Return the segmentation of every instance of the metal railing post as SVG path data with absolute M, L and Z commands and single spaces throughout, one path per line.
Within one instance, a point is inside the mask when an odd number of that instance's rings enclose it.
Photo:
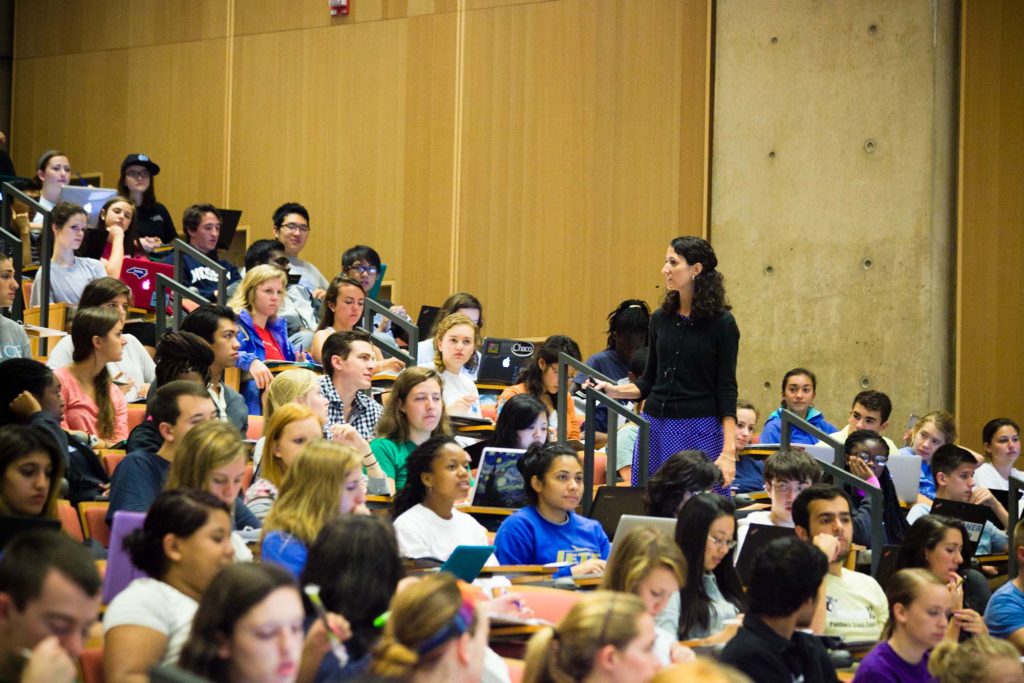
M 396 357 L 405 362 L 407 367 L 415 367 L 417 363 L 416 352 L 419 339 L 419 331 L 417 326 L 399 315 L 394 313 L 378 302 L 367 297 L 364 302 L 364 310 L 363 319 L 365 328 L 371 331 L 371 338 L 376 346 L 386 355 Z M 398 326 L 408 334 L 408 352 L 402 349 L 395 344 L 380 338 L 372 333 L 374 329 L 373 320 L 375 314 L 380 314 L 394 325 Z

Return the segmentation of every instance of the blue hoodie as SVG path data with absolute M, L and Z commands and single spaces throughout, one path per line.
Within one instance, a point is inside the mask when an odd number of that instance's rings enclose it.
M 767 444 L 781 443 L 781 407 L 769 415 L 760 436 L 760 443 Z M 813 426 L 827 434 L 831 434 L 839 430 L 836 427 L 826 421 L 822 413 L 812 406 L 808 410 L 806 420 Z M 791 432 L 790 443 L 813 445 L 818 443 L 818 439 L 795 427 Z

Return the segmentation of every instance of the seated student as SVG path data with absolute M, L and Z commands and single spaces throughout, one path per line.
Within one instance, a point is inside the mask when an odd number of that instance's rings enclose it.
M 631 359 L 636 351 L 647 346 L 650 321 L 650 310 L 646 302 L 638 299 L 623 300 L 607 317 L 608 327 L 607 345 L 604 350 L 587 358 L 587 365 L 616 381 L 629 379 Z M 602 406 L 597 406 L 594 413 L 595 429 L 601 443 L 608 430 L 608 418 L 607 409 Z M 573 381 L 579 388 L 585 384 L 587 377 L 582 373 L 577 373 Z M 633 373 L 638 377 L 642 372 L 642 368 L 640 373 Z
M 557 436 L 558 421 L 557 404 L 559 391 L 570 392 L 569 386 L 559 389 L 558 363 L 559 353 L 565 352 L 577 360 L 581 359 L 578 344 L 569 337 L 562 335 L 553 335 L 535 347 L 534 353 L 521 370 L 519 376 L 519 383 L 508 387 L 499 395 L 497 406 L 499 417 L 505 403 L 513 396 L 528 393 L 541 400 L 549 410 L 549 440 L 555 440 Z M 579 441 L 581 437 L 580 423 L 577 419 L 574 402 L 570 393 L 567 397 L 567 424 L 566 439 L 570 441 Z
M 1024 683 L 1024 672 L 1021 667 L 1020 656 L 1013 646 L 1002 640 L 986 636 L 976 636 L 959 643 L 945 640 L 933 650 L 929 659 L 929 672 L 941 683 L 988 683 L 994 681 L 1005 683 Z
M 308 444 L 288 469 L 281 486 L 278 499 L 264 522 L 261 549 L 262 561 L 280 564 L 298 578 L 305 565 L 309 547 L 325 524 L 341 515 L 356 512 L 365 513 L 365 495 L 361 479 L 360 458 L 354 450 L 321 439 Z
M 96 621 L 99 614 L 101 579 L 87 549 L 63 533 L 51 531 L 30 531 L 20 534 L 7 544 L 0 559 L 0 680 L 48 683 L 71 683 L 77 679 L 78 659 L 85 648 L 85 635 Z
M 64 458 L 53 439 L 45 431 L 38 432 L 28 426 L 11 424 L 0 428 L 0 516 L 13 516 L 57 519 L 57 505 L 65 469 Z
M 185 435 L 196 425 L 215 418 L 215 411 L 212 401 L 203 386 L 195 382 L 176 380 L 158 388 L 148 411 L 152 421 L 163 440 L 157 452 L 137 450 L 129 452 L 116 469 L 111 480 L 110 501 L 107 516 L 108 524 L 112 521 L 114 513 L 119 510 L 146 512 L 162 488 Z
M 343 252 L 342 259 L 342 274 L 360 283 L 366 295 L 376 300 L 382 305 L 388 307 L 391 312 L 409 319 L 404 307 L 394 304 L 390 301 L 381 299 L 375 296 L 375 290 L 383 276 L 381 260 L 379 254 L 371 247 L 364 245 L 357 245 Z M 373 335 L 380 336 L 393 337 L 390 320 L 377 314 L 374 320 L 374 326 Z
M 979 613 L 985 611 L 990 595 L 986 579 L 978 570 L 962 568 L 963 560 L 962 551 L 967 534 L 962 521 L 936 515 L 927 515 L 920 518 L 913 524 L 899 549 L 896 569 L 925 568 L 946 584 L 950 598 L 950 609 L 960 614 L 963 627 L 971 633 L 987 631 Z
M 464 292 L 458 292 L 451 295 L 445 300 L 435 316 L 428 338 L 420 340 L 417 347 L 417 365 L 425 367 L 434 367 L 434 361 L 436 350 L 434 339 L 436 335 L 437 325 L 445 318 L 454 313 L 459 313 L 467 317 L 482 331 L 484 324 L 481 302 L 474 295 Z M 464 366 L 462 372 L 470 376 L 474 381 L 477 377 L 481 355 L 478 349 Z
M 366 440 L 373 439 L 377 432 L 377 426 L 383 412 L 383 407 L 368 395 L 376 365 L 373 349 L 369 334 L 362 330 L 332 333 L 323 344 L 324 375 L 320 379 L 321 393 L 328 402 L 328 418 L 325 428 L 332 431 L 336 425 L 351 425 Z
M 51 259 L 49 303 L 58 303 L 78 305 L 83 289 L 91 281 L 108 275 L 99 259 L 75 257 L 75 252 L 80 245 L 87 229 L 87 214 L 81 206 L 67 202 L 61 202 L 53 208 L 51 215 L 52 243 L 52 254 L 47 257 Z M 30 297 L 30 307 L 39 307 L 42 299 L 42 289 L 38 272 Z
M 615 469 L 621 479 L 627 482 L 631 481 L 633 458 L 639 436 L 639 426 L 632 422 L 627 422 L 617 430 L 617 436 L 615 460 Z M 633 354 L 629 364 L 627 380 L 634 382 L 643 374 L 648 358 L 648 347 L 643 347 L 636 350 Z M 643 400 L 634 403 L 634 410 L 638 412 L 642 411 Z
M 104 635 L 103 655 L 105 680 L 111 682 L 145 680 L 151 668 L 158 664 L 175 664 L 188 635 L 198 603 L 218 572 L 234 560 L 229 506 L 208 492 L 172 490 L 159 493 L 148 512 L 143 527 L 128 535 L 123 542 L 133 564 L 149 576 L 135 579 L 110 602 L 103 619 Z
M 240 344 L 237 337 L 237 317 L 230 307 L 208 304 L 199 307 L 191 312 L 183 321 L 180 330 L 196 335 L 209 345 L 213 353 L 213 361 L 209 365 L 210 376 L 208 390 L 217 408 L 219 419 L 228 421 L 235 425 L 244 435 L 247 431 L 248 421 L 248 408 L 241 394 L 228 386 L 223 381 L 225 370 L 234 367 L 239 354 Z
M 803 631 L 810 623 L 819 599 L 819 590 L 827 569 L 827 561 L 820 551 L 799 539 L 790 537 L 773 540 L 754 560 L 753 573 L 758 579 L 748 588 L 747 597 L 749 608 L 744 617 L 742 626 L 721 652 L 718 660 L 737 669 L 761 683 L 790 683 L 794 681 L 838 682 L 833 666 L 825 649 L 817 638 Z
M 34 189 L 39 190 L 39 202 L 44 208 L 52 210 L 59 201 L 63 186 L 68 184 L 71 178 L 71 167 L 68 156 L 63 152 L 51 149 L 43 153 L 38 159 L 36 176 L 33 180 Z M 42 215 L 36 215 L 33 219 L 33 225 L 42 225 Z
M 864 430 L 873 432 L 879 435 L 887 445 L 890 453 L 896 453 L 898 448 L 894 442 L 883 434 L 887 427 L 892 408 L 891 400 L 885 393 L 874 390 L 865 390 L 855 395 L 848 419 L 848 423 L 844 428 L 829 435 L 840 442 L 844 442 L 852 431 Z
M 447 436 L 453 434 L 442 398 L 441 380 L 437 372 L 431 369 L 416 367 L 402 371 L 393 385 L 377 427 L 378 438 L 371 440 L 370 445 L 375 458 L 389 480 L 389 486 L 398 491 L 404 487 L 407 479 L 406 461 L 410 453 L 418 446 L 434 436 Z
M 931 499 L 935 498 L 935 483 L 931 467 L 933 453 L 941 446 L 955 442 L 957 436 L 955 422 L 953 416 L 947 412 L 939 410 L 926 413 L 915 425 L 911 433 L 911 446 L 900 448 L 897 452 L 904 455 L 916 455 L 922 457 L 919 490 L 921 495 Z
M 449 415 L 463 415 L 478 418 L 482 418 L 479 395 L 474 380 L 463 370 L 468 361 L 474 357 L 482 341 L 478 327 L 467 317 L 457 312 L 440 321 L 436 327 L 434 339 L 436 353 L 434 357 L 435 368 L 440 374 L 443 381 L 443 398 Z
M 1020 427 L 1014 420 L 1007 418 L 997 418 L 986 423 L 982 432 L 982 437 L 985 448 L 985 462 L 974 472 L 977 485 L 993 490 L 1009 490 L 1009 478 L 1011 474 L 1024 479 L 1024 472 L 1013 467 L 1020 453 Z
M 31 358 L 32 354 L 28 336 L 23 326 L 15 321 L 5 316 L 0 316 L 0 360 L 11 358 Z M 14 261 L 5 253 L 0 251 L 0 308 L 8 308 L 13 306 L 20 285 L 14 275 Z
M 128 403 L 148 396 L 151 383 L 155 380 L 155 362 L 141 341 L 132 334 L 124 331 L 121 336 L 125 343 L 121 360 L 108 362 L 108 371 Z M 131 290 L 121 281 L 112 277 L 102 277 L 87 284 L 82 292 L 78 310 L 93 307 L 106 307 L 119 312 L 123 325 L 127 319 L 127 314 L 131 299 Z M 54 370 L 71 365 L 73 361 L 74 344 L 71 336 L 64 336 L 50 348 L 50 354 L 46 361 L 47 365 Z
M 113 382 L 107 364 L 122 360 L 124 344 L 121 334 L 123 323 L 119 313 L 110 308 L 94 307 L 79 310 L 73 318 L 71 336 L 74 348 L 72 365 L 54 371 L 59 383 L 65 409 L 62 427 L 83 437 L 94 448 L 109 448 L 128 437 L 127 407 L 124 395 Z
M 736 573 L 733 559 L 735 523 L 735 509 L 731 500 L 712 493 L 702 493 L 691 497 L 680 510 L 674 539 L 686 558 L 686 577 L 680 590 L 671 597 L 669 603 L 656 620 L 659 627 L 678 634 L 680 641 L 717 635 L 726 627 L 725 622 L 736 617 L 743 609 L 744 600 L 739 578 Z
M 223 220 L 218 210 L 212 204 L 205 203 L 191 205 L 185 211 L 183 216 L 184 238 L 191 246 L 225 268 L 225 288 L 240 280 L 239 272 L 236 266 L 224 259 L 218 258 L 217 245 Z M 183 272 L 180 279 L 182 284 L 191 288 L 211 302 L 216 302 L 218 282 L 218 276 L 211 268 L 204 266 L 187 254 L 183 258 Z
M 273 565 L 242 564 L 225 568 L 215 578 L 201 600 L 194 617 L 190 635 L 181 652 L 179 668 L 218 683 L 245 683 L 253 681 L 293 682 L 299 673 L 304 641 L 303 624 L 305 616 L 302 599 L 294 579 L 287 571 Z
M 974 486 L 974 472 L 978 466 L 977 461 L 969 451 L 953 444 L 945 444 L 937 449 L 933 455 L 931 464 L 936 486 L 936 498 L 956 501 L 989 507 L 1004 526 L 1008 523 L 1008 513 L 987 488 Z M 999 529 L 990 521 L 986 521 L 975 552 L 977 556 L 1006 552 L 1008 544 L 1007 534 Z M 916 503 L 907 514 L 907 522 L 912 524 L 919 518 L 930 513 L 932 504 Z
M 53 372 L 40 362 L 26 358 L 14 358 L 0 363 L 0 375 L 5 379 L 0 385 L 0 425 L 28 425 L 38 434 L 46 433 L 57 445 L 58 450 L 63 456 L 64 476 L 69 485 L 65 496 L 75 505 L 81 501 L 105 497 L 109 486 L 109 478 L 102 463 L 93 450 L 82 441 L 66 432 L 60 426 L 64 409 L 60 393 L 60 385 Z
M 116 186 L 119 195 L 130 198 L 137 209 L 137 215 L 139 242 L 145 252 L 150 253 L 156 248 L 170 243 L 178 237 L 172 217 L 165 206 L 155 198 L 155 175 L 160 174 L 160 167 L 145 154 L 134 153 L 126 156 L 121 165 L 120 177 Z
M 294 349 L 309 349 L 312 343 L 313 333 L 317 320 L 313 305 L 313 299 L 308 290 L 300 285 L 286 285 L 285 292 L 278 314 L 286 322 L 289 341 Z M 246 251 L 244 263 L 247 272 L 259 265 L 270 265 L 282 271 L 286 277 L 290 274 L 291 265 L 282 243 L 276 240 L 261 239 L 252 243 Z
M 264 361 L 296 361 L 296 355 L 287 337 L 287 325 L 277 314 L 281 304 L 287 279 L 282 271 L 272 266 L 264 265 L 249 270 L 228 305 L 237 313 L 239 352 L 236 366 L 248 373 L 251 378 L 242 380 L 241 391 L 251 415 L 262 415 L 261 393 L 274 378 Z
M 310 353 L 316 362 L 323 362 L 323 346 L 328 337 L 336 332 L 351 332 L 361 325 L 364 310 L 365 294 L 359 282 L 345 276 L 337 276 L 329 285 L 322 309 L 320 321 L 314 334 Z M 405 363 L 396 357 L 385 358 L 379 348 L 372 346 L 372 350 L 377 362 L 377 372 L 398 373 L 405 367 Z
M 825 419 L 824 415 L 812 405 L 816 392 L 816 378 L 813 372 L 804 368 L 793 368 L 785 374 L 782 381 L 782 407 L 793 412 L 820 430 L 830 434 L 838 430 Z M 781 409 L 777 409 L 768 416 L 760 437 L 761 444 L 781 443 Z M 818 440 L 800 429 L 793 427 L 790 437 L 790 443 L 799 444 L 815 444 Z
M 846 641 L 873 641 L 878 639 L 886 618 L 887 606 L 884 592 L 879 584 L 869 575 L 848 570 L 843 566 L 851 549 L 853 527 L 850 501 L 842 491 L 831 485 L 817 484 L 804 490 L 793 503 L 792 516 L 797 536 L 819 548 L 829 561 L 828 571 L 824 578 L 824 601 L 819 601 L 814 627 L 816 632 L 838 637 Z
M 433 558 L 445 562 L 458 545 L 489 545 L 487 530 L 471 516 L 454 508 L 455 502 L 465 500 L 470 491 L 470 457 L 451 436 L 437 436 L 429 439 L 415 448 L 406 461 L 408 476 L 404 487 L 395 494 L 391 511 L 400 551 L 404 558 Z M 492 555 L 487 564 L 498 565 L 496 557 Z
M 924 569 L 903 569 L 890 578 L 886 593 L 889 617 L 882 635 L 883 640 L 862 660 L 854 679 L 855 683 L 931 683 L 936 680 L 929 674 L 929 655 L 944 639 L 956 643 L 960 630 L 957 618 L 950 619 L 947 612 L 949 597 L 944 583 Z
M 264 393 L 264 429 L 268 425 L 277 409 L 289 403 L 296 403 L 309 409 L 320 422 L 321 436 L 329 437 L 331 433 L 323 428 L 328 418 L 328 401 L 322 394 L 319 375 L 305 368 L 294 368 L 277 374 Z M 266 432 L 257 441 L 253 453 L 255 472 L 257 476 L 261 471 Z
M 669 457 L 649 482 L 643 497 L 647 515 L 656 517 L 677 518 L 681 508 L 689 499 L 698 494 L 710 491 L 713 487 L 720 484 L 722 478 L 721 471 L 699 451 L 681 451 Z
M 739 493 L 757 492 L 765 489 L 764 470 L 764 461 L 751 457 L 738 457 L 736 468 L 736 475 L 732 484 L 732 489 Z M 752 403 L 744 399 L 739 399 L 737 403 L 735 437 L 737 455 L 743 449 L 749 446 L 753 437 L 758 417 L 757 409 Z
M 259 476 L 255 478 L 245 495 L 245 503 L 251 513 L 261 520 L 265 520 L 279 494 L 279 490 L 288 469 L 309 442 L 323 439 L 322 422 L 309 408 L 297 403 L 288 403 L 275 410 L 273 415 L 265 424 L 264 436 L 261 440 L 261 448 L 265 456 L 260 461 Z M 279 377 L 292 373 L 283 373 Z
M 991 635 L 1008 640 L 1024 654 L 1024 573 L 1018 572 L 1014 578 L 1004 584 L 993 593 L 985 610 L 984 617 Z M 1024 520 L 1018 522 L 1014 530 L 1012 551 L 1016 556 L 1019 567 L 1024 565 Z
M 891 476 L 886 465 L 889 453 L 888 442 L 876 432 L 869 430 L 854 430 L 845 440 L 844 447 L 847 471 L 882 489 L 883 538 L 886 545 L 897 545 L 901 542 L 909 527 Z M 871 548 L 871 509 L 869 496 L 848 486 L 844 488 L 850 496 L 854 507 L 854 521 L 853 542 Z
M 583 491 L 582 470 L 578 457 L 572 448 L 559 444 L 533 444 L 516 464 L 524 480 L 526 494 L 531 504 L 517 511 L 503 521 L 495 537 L 496 555 L 501 565 L 570 563 L 559 568 L 555 576 L 579 576 L 602 573 L 610 548 L 608 538 L 599 523 L 574 513 Z
M 364 673 L 370 661 L 370 654 L 379 637 L 380 629 L 375 624 L 378 617 L 388 611 L 389 603 L 405 573 L 393 526 L 380 516 L 358 515 L 345 515 L 325 524 L 309 550 L 308 560 L 301 576 L 301 584 L 319 584 L 321 600 L 328 612 L 340 614 L 349 624 L 353 637 L 344 643 L 350 660 L 344 668 L 333 653 L 326 654 L 315 680 L 342 680 Z
M 653 621 L 641 600 L 637 596 L 607 591 L 599 591 L 584 595 L 557 625 L 545 627 L 532 636 L 527 646 L 523 683 L 559 683 L 563 681 L 628 681 L 643 683 L 651 681 L 660 666 L 654 647 L 656 636 Z
M 138 258 L 144 256 L 145 252 L 139 242 L 135 218 L 135 208 L 130 199 L 116 195 L 105 202 L 99 213 L 96 227 L 87 231 L 76 255 L 100 260 L 104 267 L 108 276 L 112 278 L 120 278 L 125 257 Z
M 370 671 L 372 676 L 387 680 L 470 682 L 482 680 L 488 654 L 487 642 L 489 629 L 486 604 L 465 595 L 451 574 L 439 573 L 420 580 L 396 594 L 392 601 L 384 629 L 374 650 Z M 505 667 L 504 676 L 507 680 L 507 669 L 499 660 L 499 666 Z
M 251 513 L 239 496 L 241 491 L 247 463 L 247 451 L 238 433 L 232 426 L 218 420 L 211 420 L 195 426 L 184 436 L 167 478 L 165 489 L 183 489 L 204 490 L 214 495 L 228 506 L 232 515 L 232 539 L 236 561 L 251 561 L 253 556 L 239 532 L 248 529 L 260 529 L 262 521 Z
M 757 524 L 790 527 L 794 526 L 792 513 L 793 503 L 802 491 L 821 481 L 821 469 L 816 460 L 805 452 L 794 448 L 786 450 L 779 450 L 766 459 L 764 468 L 765 478 L 764 488 L 769 494 L 771 505 L 769 510 L 760 510 L 750 513 L 739 522 L 737 550 L 736 555 L 740 554 L 750 524 Z
M 634 594 L 642 599 L 650 616 L 655 619 L 666 607 L 672 595 L 679 590 L 685 579 L 686 563 L 679 548 L 671 538 L 653 527 L 640 526 L 634 529 L 616 545 L 608 561 L 601 585 L 601 589 Z M 676 633 L 656 627 L 655 651 L 662 665 L 693 659 L 695 655 L 691 650 L 678 644 Z
M 487 446 L 498 448 L 528 449 L 533 443 L 546 444 L 548 439 L 548 409 L 540 400 L 528 394 L 522 394 L 513 397 L 507 401 L 495 424 L 495 430 Z
M 324 299 L 328 284 L 327 280 L 315 264 L 298 257 L 308 239 L 310 232 L 310 220 L 308 211 L 303 205 L 293 202 L 288 202 L 276 208 L 272 217 L 274 238 L 282 244 L 291 266 L 291 272 L 300 275 L 299 285 L 306 289 L 312 298 L 318 300 Z

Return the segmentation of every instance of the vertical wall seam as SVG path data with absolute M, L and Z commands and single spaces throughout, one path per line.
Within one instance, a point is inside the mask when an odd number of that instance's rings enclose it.
M 224 111 L 224 144 L 223 155 L 224 159 L 223 182 L 223 196 L 224 206 L 230 206 L 231 202 L 230 190 L 231 186 L 232 121 L 233 91 L 233 60 L 235 32 L 235 0 L 227 0 L 226 54 L 225 59 L 225 83 L 226 99 Z
M 452 202 L 451 209 L 450 262 L 448 292 L 458 291 L 458 266 L 460 258 L 461 196 L 462 148 L 463 107 L 464 49 L 466 6 L 466 0 L 458 0 L 456 12 L 455 76 L 454 99 L 453 138 Z

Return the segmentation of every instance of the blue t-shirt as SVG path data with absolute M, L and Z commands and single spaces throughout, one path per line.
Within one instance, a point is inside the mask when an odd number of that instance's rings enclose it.
M 112 523 L 114 513 L 119 510 L 138 512 L 146 512 L 162 489 L 169 473 L 171 463 L 153 452 L 139 450 L 128 453 L 116 469 L 111 479 L 109 508 L 107 514 L 107 522 Z
M 601 373 L 616 380 L 628 378 L 629 370 L 614 349 L 608 348 L 587 358 L 586 364 Z M 599 405 L 595 407 L 594 422 L 596 431 L 607 433 L 608 429 L 608 416 L 607 409 L 603 406 Z M 584 373 L 577 373 L 573 381 L 581 385 L 588 379 Z
M 1012 581 L 1009 581 L 993 593 L 984 614 L 985 621 L 992 636 L 1007 639 L 1018 630 L 1024 628 L 1024 592 L 1017 588 Z
M 738 459 L 736 466 L 735 477 L 731 485 L 732 489 L 739 493 L 747 493 L 764 491 L 765 484 L 764 479 L 764 461 L 753 457 L 742 457 Z
M 273 563 L 286 568 L 297 580 L 301 574 L 307 561 L 308 549 L 299 539 L 282 531 L 273 531 L 266 534 L 261 545 L 261 561 Z
M 569 512 L 567 521 L 562 524 L 555 524 L 543 518 L 532 504 L 515 512 L 501 524 L 495 538 L 496 554 L 501 565 L 547 564 L 557 562 L 569 562 L 575 565 L 594 558 L 607 559 L 611 547 L 607 537 L 599 522 Z M 555 576 L 566 576 L 571 573 L 569 566 L 558 569 Z
M 781 407 L 772 412 L 767 419 L 760 436 L 760 443 L 767 444 L 781 443 Z M 817 408 L 809 407 L 806 419 L 813 426 L 827 434 L 831 434 L 839 431 L 836 427 L 829 423 Z M 790 444 L 802 444 L 813 445 L 818 443 L 818 439 L 795 427 L 791 431 Z

